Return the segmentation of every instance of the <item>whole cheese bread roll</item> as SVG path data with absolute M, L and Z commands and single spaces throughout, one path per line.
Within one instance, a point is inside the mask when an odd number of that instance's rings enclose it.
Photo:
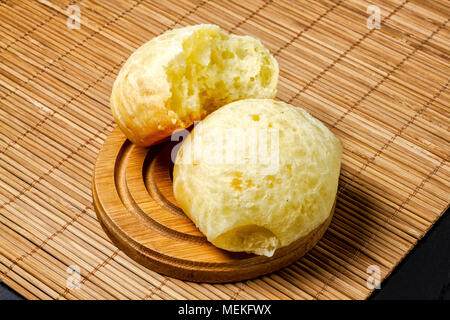
M 183 143 L 177 154 L 173 177 L 173 188 L 175 197 L 179 205 L 211 243 L 220 248 L 231 251 L 243 251 L 271 257 L 276 249 L 285 246 L 306 235 L 324 222 L 331 214 L 336 195 L 341 162 L 341 146 L 339 141 L 325 125 L 301 108 L 269 99 L 248 99 L 231 103 L 215 111 L 197 125 Z
M 110 104 L 115 120 L 128 139 L 139 146 L 148 146 L 161 141 L 171 135 L 174 130 L 189 127 L 194 121 L 202 119 L 216 109 L 230 102 L 246 98 L 271 98 L 275 96 L 279 70 L 277 62 L 259 40 L 246 36 L 240 36 L 229 34 L 214 25 L 196 25 L 166 32 L 143 45 L 131 55 L 120 71 L 113 86 Z

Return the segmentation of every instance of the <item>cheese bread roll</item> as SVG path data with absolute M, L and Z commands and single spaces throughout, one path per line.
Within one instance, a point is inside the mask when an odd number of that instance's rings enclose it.
M 118 125 L 127 137 L 136 145 L 147 146 L 160 142 L 172 134 L 173 130 L 189 127 L 194 121 L 202 119 L 217 108 L 234 101 L 247 98 L 271 98 L 275 96 L 279 70 L 277 62 L 260 41 L 248 36 L 239 36 L 227 33 L 215 25 L 202 24 L 168 31 L 143 45 L 131 55 L 120 71 L 113 86 L 110 102 L 113 116 Z
M 196 126 L 183 143 L 177 155 L 173 176 L 173 191 L 179 206 L 213 245 L 231 251 L 243 251 L 271 257 L 276 249 L 288 245 L 311 232 L 325 221 L 331 215 L 337 191 L 341 160 L 341 144 L 334 134 L 322 123 L 301 108 L 270 99 L 249 99 L 231 103 L 213 112 Z

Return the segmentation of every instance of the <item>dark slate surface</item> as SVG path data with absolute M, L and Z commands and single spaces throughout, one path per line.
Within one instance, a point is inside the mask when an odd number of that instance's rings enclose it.
M 439 299 L 450 300 L 450 209 L 448 209 L 440 219 L 410 253 L 399 265 L 390 276 L 381 285 L 381 289 L 375 291 L 370 298 L 377 300 L 396 299 Z

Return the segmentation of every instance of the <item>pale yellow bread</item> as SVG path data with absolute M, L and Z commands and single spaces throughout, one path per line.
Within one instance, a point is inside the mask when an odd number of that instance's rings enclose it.
M 326 126 L 303 109 L 278 101 L 267 99 L 249 99 L 231 103 L 215 111 L 198 124 L 183 143 L 177 155 L 173 177 L 173 191 L 178 204 L 213 245 L 231 251 L 242 251 L 271 256 L 277 248 L 285 246 L 306 235 L 321 224 L 329 217 L 336 197 L 341 161 L 341 143 Z M 279 146 L 266 157 L 276 159 L 278 154 L 277 164 L 273 161 L 252 161 L 248 159 L 237 161 L 218 161 L 219 146 L 226 146 L 228 159 L 236 159 L 243 154 L 247 155 L 251 144 L 244 134 L 238 140 L 248 142 L 243 150 L 238 144 L 230 143 L 230 135 L 223 137 L 218 134 L 235 130 L 240 128 L 250 130 L 255 128 L 261 132 L 270 130 L 268 146 Z M 201 147 L 197 150 L 194 145 L 201 140 Z M 234 153 L 235 158 L 229 156 Z
M 110 102 L 112 113 L 116 122 L 124 133 L 133 143 L 143 146 L 149 146 L 170 136 L 175 129 L 186 128 L 216 109 L 230 102 L 246 98 L 271 98 L 275 96 L 279 70 L 277 62 L 259 40 L 246 36 L 240 36 L 229 34 L 215 25 L 202 24 L 168 31 L 143 45 L 131 55 L 120 71 L 113 86 Z

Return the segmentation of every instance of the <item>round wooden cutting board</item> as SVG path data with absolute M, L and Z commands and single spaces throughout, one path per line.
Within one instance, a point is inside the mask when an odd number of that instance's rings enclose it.
M 155 271 L 179 279 L 202 282 L 221 283 L 249 279 L 275 271 L 290 264 L 302 256 L 317 243 L 329 225 L 332 215 L 321 225 L 306 236 L 286 247 L 280 249 L 270 258 L 250 254 L 229 252 L 218 248 L 209 243 L 203 235 L 177 205 L 172 192 L 172 169 L 171 152 L 177 142 L 166 142 L 150 148 L 137 147 L 129 142 L 117 127 L 106 140 L 97 158 L 93 178 L 93 199 L 98 218 L 107 234 L 116 245 L 134 260 Z

